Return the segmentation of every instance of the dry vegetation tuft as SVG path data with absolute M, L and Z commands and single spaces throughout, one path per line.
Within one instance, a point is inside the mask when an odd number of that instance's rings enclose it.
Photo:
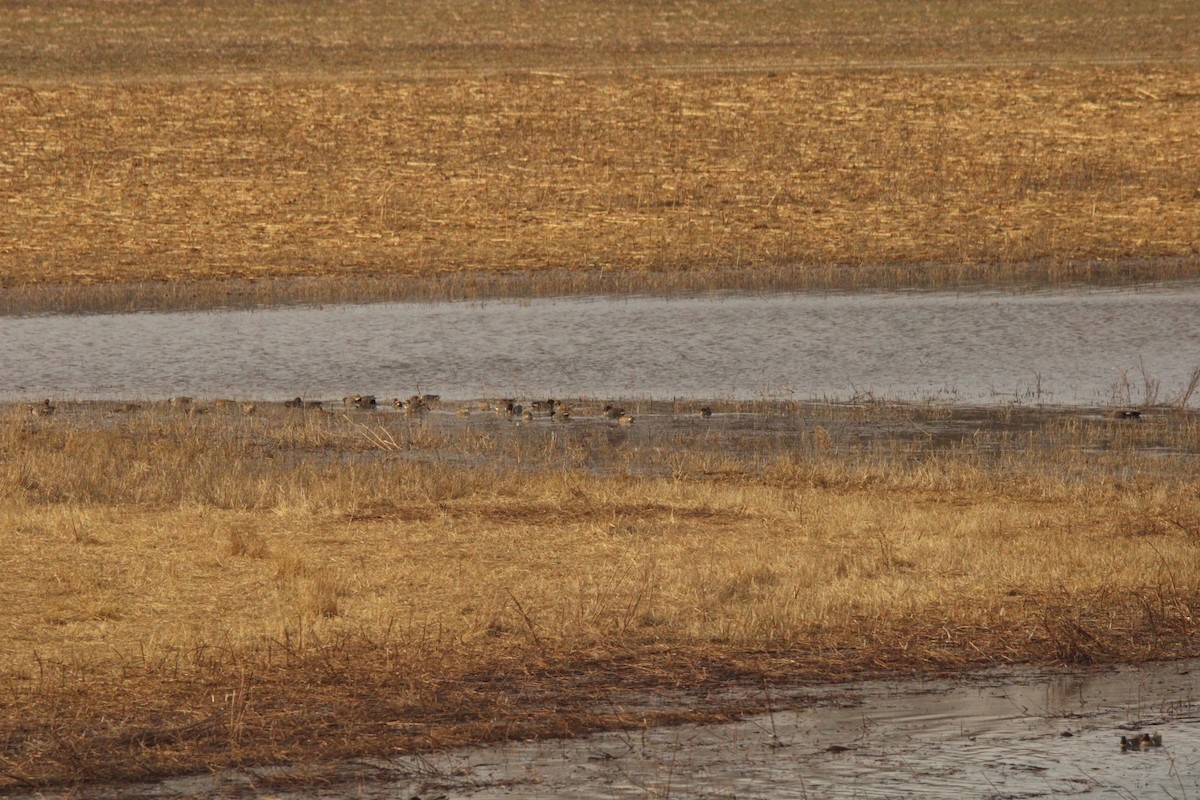
M 883 286 L 1196 277 L 1200 242 L 1200 71 L 1200 13 L 1194 3 L 1052 3 L 1030 11 L 998 4 L 744 3 L 712 4 L 620 4 L 584 11 L 576 4 L 465 3 L 455 15 L 376 2 L 286 6 L 116 3 L 17 7 L 0 21 L 8 61 L 0 54 L 0 193 L 9 200 L 0 223 L 0 287 L 25 291 L 5 299 L 9 310 L 73 305 L 56 286 L 136 285 L 131 292 L 89 295 L 85 307 L 123 307 L 160 282 L 269 281 L 267 293 L 319 299 L 423 293 L 620 291 L 723 287 Z M 231 298 L 219 282 L 194 297 L 160 286 L 154 303 L 219 304 Z M 278 284 L 286 278 L 323 279 L 325 286 Z
M 855 675 L 947 671 L 998 663 L 1106 663 L 1194 655 L 1200 568 L 1200 510 L 1194 480 L 1200 430 L 1193 414 L 1166 411 L 1138 423 L 1064 413 L 1016 420 L 988 411 L 991 432 L 864 442 L 857 420 L 916 419 L 921 430 L 954 429 L 956 410 L 898 407 L 779 407 L 772 411 L 796 430 L 785 445 L 694 436 L 670 440 L 579 422 L 569 437 L 552 428 L 510 427 L 508 437 L 446 414 L 417 422 L 381 413 L 363 420 L 261 405 L 252 417 L 231 411 L 189 414 L 163 405 L 117 415 L 107 406 L 63 406 L 51 418 L 6 413 L 0 432 L 0 568 L 6 576 L 6 624 L 0 631 L 0 788 L 141 777 L 236 764 L 327 761 L 356 754 L 410 752 L 463 743 L 726 716 L 752 709 L 743 700 L 689 705 L 688 694 L 744 683 L 844 680 Z M 647 689 L 683 692 L 677 704 L 647 709 L 635 699 Z

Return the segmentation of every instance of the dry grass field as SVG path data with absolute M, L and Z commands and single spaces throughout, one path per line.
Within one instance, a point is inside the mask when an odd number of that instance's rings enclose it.
M 1196 277 L 1200 257 L 1200 9 L 1192 2 L 892 3 L 527 3 L 398 4 L 379 2 L 259 4 L 238 2 L 12 4 L 0 18 L 0 197 L 0 283 L 6 309 L 71 307 L 80 286 L 103 286 L 88 297 L 99 308 L 137 305 L 148 290 L 166 304 L 222 304 L 234 296 L 331 298 L 492 292 L 661 291 L 717 287 L 889 286 Z
M 300 412 L 262 404 L 248 416 L 234 406 L 190 414 L 161 404 L 125 411 L 84 404 L 41 417 L 9 407 L 0 427 L 0 561 L 7 605 L 0 640 L 0 791 L 82 781 L 127 779 L 231 765 L 278 762 L 318 765 L 351 755 L 419 752 L 452 744 L 726 717 L 756 706 L 719 695 L 730 686 L 843 680 L 861 675 L 934 673 L 1006 663 L 1098 664 L 1196 655 L 1195 622 L 1200 594 L 1200 510 L 1195 475 L 1200 429 L 1194 413 L 1165 411 L 1134 422 L 1064 413 L 1014 420 L 1007 411 L 986 412 L 982 431 L 939 440 L 880 437 L 868 445 L 847 431 L 864 420 L 936 429 L 952 411 L 890 407 L 759 410 L 793 418 L 798 439 L 738 447 L 698 435 L 671 443 L 596 422 L 514 427 L 505 436 L 451 414 L 415 421 L 398 414 Z
M 723 410 L 785 417 L 793 437 L 660 436 L 585 419 L 502 434 L 459 419 L 293 412 L 278 406 L 132 409 L 62 402 L 51 416 L 0 408 L 0 571 L 7 607 L 0 623 L 0 793 L 264 763 L 325 765 L 353 755 L 415 753 L 458 744 L 725 717 L 757 709 L 722 689 L 883 674 L 929 674 L 1004 663 L 1099 664 L 1194 656 L 1200 582 L 1200 425 L 1193 413 L 1157 408 L 1137 422 L 1066 412 L 1024 419 L 1002 409 L 969 426 L 945 408 L 753 406 Z M 1190 0 L 887 2 L 460 2 L 5 2 L 0 31 L 0 313 L 502 294 L 1129 281 L 1200 277 L 1200 8 Z M 891 435 L 851 436 L 865 423 Z

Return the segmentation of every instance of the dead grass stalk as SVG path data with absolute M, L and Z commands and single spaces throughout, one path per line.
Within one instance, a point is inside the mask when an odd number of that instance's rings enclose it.
M 10 598 L 0 639 L 0 755 L 5 788 L 136 778 L 239 764 L 320 763 L 366 753 L 409 752 L 499 738 L 573 734 L 645 721 L 604 711 L 613 693 L 666 688 L 699 692 L 738 683 L 832 680 L 891 671 L 945 671 L 995 663 L 1101 663 L 1194 655 L 1200 581 L 1200 511 L 1194 490 L 1196 421 L 1174 412 L 1139 423 L 1049 414 L 1040 429 L 857 449 L 846 426 L 863 410 L 790 405 L 787 413 L 820 416 L 829 432 L 787 452 L 697 438 L 668 461 L 655 461 L 662 448 L 592 437 L 533 446 L 428 421 L 418 425 L 380 413 L 370 436 L 341 414 L 303 414 L 262 404 L 254 415 L 186 413 L 164 406 L 121 415 L 63 407 L 52 417 L 7 416 L 0 427 L 0 561 Z M 683 695 L 678 708 L 649 713 L 649 722 L 733 715 L 746 705 L 689 707 Z M 878 404 L 871 413 L 921 419 L 915 409 Z M 1170 438 L 1178 456 L 1141 455 Z M 586 468 L 557 460 L 583 448 Z M 958 412 L 930 411 L 948 425 Z

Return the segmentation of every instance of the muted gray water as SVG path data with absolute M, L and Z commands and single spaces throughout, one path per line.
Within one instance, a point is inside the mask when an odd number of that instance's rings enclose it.
M 282 399 L 296 395 L 328 399 L 359 392 L 388 397 L 431 391 L 447 397 L 538 396 L 845 399 L 867 395 L 888 399 L 986 403 L 1107 404 L 1143 401 L 1143 373 L 1160 381 L 1162 395 L 1178 392 L 1200 360 L 1200 286 L 1186 285 L 1133 290 L 1082 290 L 1024 293 L 799 294 L 713 298 L 600 298 L 474 303 L 403 303 L 249 311 L 0 318 L 0 399 L 65 398 L 92 399 L 158 398 L 183 395 Z
M 737 723 L 596 736 L 578 741 L 518 744 L 446 754 L 432 760 L 456 795 L 478 799 L 509 797 L 581 798 L 690 797 L 737 798 L 1039 798 L 1078 796 L 1093 798 L 1196 798 L 1200 793 L 1200 710 L 1191 663 L 1095 673 L 1034 676 L 1001 673 L 965 682 L 868 682 L 853 688 L 810 692 L 813 708 L 753 718 Z M 1137 731 L 1161 733 L 1164 747 L 1123 754 L 1118 739 Z

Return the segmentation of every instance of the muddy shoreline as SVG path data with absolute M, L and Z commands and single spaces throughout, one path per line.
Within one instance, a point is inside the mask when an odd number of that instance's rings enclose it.
M 839 264 L 657 271 L 631 269 L 504 271 L 496 270 L 454 271 L 423 275 L 329 276 L 268 276 L 256 279 L 174 280 L 80 284 L 21 284 L 0 290 L 0 317 L 54 314 L 94 314 L 265 309 L 336 304 L 509 300 L 580 297 L 677 296 L 744 293 L 883 291 L 1021 291 L 1074 288 L 1127 288 L 1198 279 L 1200 264 L 1194 258 L 1141 258 L 1116 260 L 1071 260 L 995 266 L 983 264 L 898 264 L 885 267 Z
M 404 462 L 461 467 L 502 466 L 519 451 L 527 469 L 584 468 L 599 475 L 623 472 L 652 476 L 671 476 L 682 456 L 719 458 L 724 465 L 755 473 L 774 460 L 787 457 L 856 460 L 922 458 L 943 454 L 1001 468 L 1024 454 L 1045 456 L 1046 470 L 1090 456 L 1092 469 L 1103 469 L 1105 453 L 1139 459 L 1136 476 L 1124 459 L 1113 462 L 1114 478 L 1149 480 L 1159 466 L 1167 476 L 1200 459 L 1197 411 L 1167 408 L 1043 406 L 1005 407 L 889 402 L 747 401 L 568 398 L 560 402 L 561 413 L 506 411 L 497 399 L 437 400 L 418 413 L 405 412 L 381 397 L 369 411 L 346 408 L 341 400 L 307 400 L 308 408 L 278 401 L 187 398 L 187 402 L 163 401 L 55 401 L 53 419 L 42 417 L 43 403 L 0 403 L 0 414 L 26 418 L 33 429 L 50 425 L 114 432 L 159 421 L 189 420 L 220 438 L 261 438 L 264 454 L 288 457 L 322 457 L 341 464 Z M 314 452 L 275 451 L 270 431 L 298 425 L 321 429 L 332 439 Z M 605 412 L 609 406 L 624 411 L 628 424 Z
M 837 685 L 743 687 L 718 700 L 766 710 L 718 724 L 645 727 L 579 737 L 441 750 L 418 756 L 357 759 L 333 765 L 297 765 L 227 771 L 148 782 L 88 786 L 15 797 L 158 800 L 162 798 L 383 798 L 394 797 L 497 798 L 531 796 L 550 798 L 614 798 L 679 795 L 691 797 L 960 797 L 964 796 L 1144 798 L 1189 796 L 1200 787 L 1200 700 L 1193 676 L 1200 663 L 1195 660 L 1092 669 L 1014 667 L 935 678 L 882 678 Z M 660 694 L 613 698 L 610 704 L 624 708 L 703 708 L 717 697 Z M 1123 753 L 1120 738 L 1151 731 L 1162 737 L 1162 745 Z

